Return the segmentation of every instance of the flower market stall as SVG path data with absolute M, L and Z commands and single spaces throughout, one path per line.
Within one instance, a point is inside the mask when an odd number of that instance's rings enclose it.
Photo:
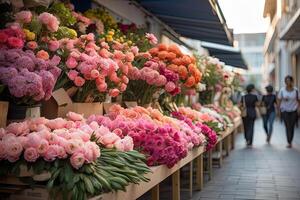
M 225 70 L 220 63 L 216 63 L 209 57 L 198 57 L 185 53 L 175 44 L 168 45 L 159 43 L 155 35 L 133 24 L 124 24 L 115 20 L 104 7 L 93 8 L 83 13 L 77 12 L 72 4 L 58 1 L 42 4 L 32 0 L 32 5 L 17 7 L 7 4 L 5 23 L 0 26 L 0 107 L 1 111 L 0 146 L 0 192 L 8 199 L 34 198 L 34 191 L 38 192 L 39 199 L 72 199 L 76 200 L 91 199 L 135 199 L 152 189 L 152 199 L 159 199 L 159 183 L 172 175 L 173 199 L 180 199 L 180 169 L 186 165 L 190 165 L 190 193 L 193 187 L 193 179 L 196 179 L 196 188 L 200 190 L 203 186 L 203 156 L 205 152 L 211 152 L 215 145 L 226 139 L 226 151 L 229 152 L 229 138 L 240 123 L 238 110 L 230 103 L 226 89 L 230 86 L 238 87 L 237 75 Z M 220 97 L 213 101 L 199 103 L 185 100 L 186 96 L 192 96 L 200 91 L 200 99 L 205 99 L 204 95 L 211 93 L 208 99 L 212 100 L 218 91 Z M 204 83 L 209 90 L 203 90 Z M 196 168 L 195 177 L 192 171 Z

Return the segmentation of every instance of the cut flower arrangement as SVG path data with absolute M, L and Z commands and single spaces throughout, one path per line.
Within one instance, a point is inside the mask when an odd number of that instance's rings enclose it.
M 93 196 L 105 192 L 109 192 L 113 190 L 124 190 L 129 183 L 137 183 L 140 181 L 149 181 L 143 175 L 151 171 L 144 162 L 146 158 L 141 154 L 133 150 L 133 140 L 128 136 L 121 139 L 104 127 L 99 125 L 95 122 L 87 123 L 85 119 L 81 115 L 71 112 L 67 114 L 68 119 L 57 118 L 52 120 L 48 120 L 44 118 L 37 118 L 18 123 L 12 123 L 6 129 L 0 128 L 0 146 L 1 150 L 0 159 L 1 176 L 13 175 L 16 176 L 22 176 L 22 166 L 26 166 L 28 171 L 32 170 L 34 176 L 45 173 L 49 174 L 45 179 L 38 181 L 31 177 L 29 183 L 41 184 L 46 181 L 47 186 L 54 195 L 61 193 L 65 199 L 68 195 L 73 199 L 85 199 L 89 196 Z M 115 138 L 112 143 L 112 138 Z

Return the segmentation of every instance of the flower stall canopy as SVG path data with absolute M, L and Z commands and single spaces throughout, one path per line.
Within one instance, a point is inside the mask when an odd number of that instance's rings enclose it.
M 248 69 L 248 67 L 242 55 L 240 50 L 233 47 L 221 45 L 218 45 L 210 43 L 206 43 L 202 42 L 201 45 L 202 47 L 207 49 L 209 52 L 210 56 L 216 57 L 221 61 L 225 63 L 230 66 L 244 69 Z
M 148 10 L 161 20 L 172 28 L 178 33 L 185 37 L 199 40 L 204 41 L 216 43 L 220 44 L 231 45 L 233 40 L 232 33 L 228 28 L 225 20 L 221 10 L 217 2 L 209 0 L 184 0 L 186 1 L 178 0 L 139 0 L 138 2 L 146 9 Z

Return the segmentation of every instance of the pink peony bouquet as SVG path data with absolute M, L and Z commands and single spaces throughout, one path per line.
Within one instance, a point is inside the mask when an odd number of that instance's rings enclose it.
M 110 131 L 117 134 L 109 138 L 112 140 L 118 136 L 124 139 L 129 136 L 133 138 L 134 148 L 138 149 L 145 154 L 148 155 L 148 164 L 151 165 L 165 164 L 170 168 L 186 155 L 188 150 L 205 143 L 205 138 L 201 131 L 201 129 L 196 126 L 187 124 L 190 122 L 182 121 L 171 117 L 165 116 L 156 109 L 149 108 L 145 108 L 137 106 L 129 109 L 125 109 L 118 105 L 113 105 L 110 110 L 107 116 L 98 116 L 94 115 L 89 117 L 88 122 L 92 123 L 96 121 L 99 125 L 109 128 L 106 132 Z
M 59 41 L 60 46 L 59 51 L 63 57 L 64 62 L 62 67 L 64 70 L 69 82 L 78 89 L 73 97 L 74 101 L 80 102 L 95 101 L 105 94 L 109 94 L 112 98 L 118 96 L 121 92 L 125 91 L 129 80 L 126 75 L 128 70 L 129 65 L 124 66 L 122 62 L 124 60 L 131 61 L 131 56 L 127 57 L 121 52 L 112 53 L 108 51 L 109 46 L 103 42 L 101 47 L 96 45 L 95 36 L 91 33 L 87 35 L 82 35 L 78 38 L 74 39 L 63 39 Z M 68 85 L 64 81 L 61 85 L 62 86 Z
M 206 150 L 209 150 L 213 148 L 216 144 L 217 143 L 218 137 L 215 131 L 208 126 L 199 122 L 195 124 L 197 125 L 196 126 L 200 128 L 202 133 L 205 135 L 207 143 L 206 144 Z
M 47 100 L 51 97 L 52 93 L 55 83 L 61 72 L 60 68 L 57 67 L 60 61 L 60 57 L 54 55 L 50 60 L 48 56 L 46 59 L 41 59 L 39 53 L 35 54 L 30 50 L 24 51 L 20 49 L 0 49 L 0 82 L 7 86 L 11 96 L 16 98 L 22 102 L 20 103 L 31 104 L 43 100 Z
M 25 38 L 25 34 L 21 28 L 17 25 L 13 25 L 8 28 L 7 28 L 0 30 L 0 49 L 5 48 L 5 49 L 10 48 L 8 49 L 13 48 L 22 49 L 24 46 Z
M 15 162 L 20 159 L 24 158 L 26 162 L 33 163 L 39 159 L 42 159 L 48 162 L 52 162 L 57 159 L 69 159 L 70 163 L 75 169 L 79 169 L 84 163 L 90 163 L 96 160 L 100 155 L 100 149 L 96 142 L 91 142 L 91 137 L 94 130 L 82 121 L 74 121 L 77 120 L 82 120 L 79 114 L 69 112 L 68 115 L 69 119 L 56 118 L 52 120 L 48 120 L 44 118 L 37 118 L 31 119 L 18 123 L 11 123 L 5 129 L 1 128 L 0 131 L 0 160 L 7 160 L 10 162 Z

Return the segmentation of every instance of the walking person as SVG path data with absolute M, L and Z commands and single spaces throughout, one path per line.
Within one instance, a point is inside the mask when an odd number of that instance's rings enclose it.
M 263 121 L 263 126 L 266 133 L 267 137 L 266 141 L 269 143 L 272 135 L 273 129 L 273 125 L 276 115 L 275 109 L 276 101 L 276 96 L 273 92 L 274 88 L 270 85 L 265 88 L 267 92 L 267 94 L 262 96 L 262 107 L 263 105 L 266 109 L 266 113 L 262 115 Z
M 287 148 L 291 148 L 294 134 L 295 125 L 298 118 L 298 114 L 297 111 L 299 106 L 300 98 L 299 92 L 297 88 L 294 87 L 293 82 L 294 84 L 293 77 L 291 76 L 286 76 L 285 79 L 285 87 L 281 88 L 281 89 L 278 95 L 278 104 L 280 107 L 280 109 L 285 126 L 286 130 L 287 141 L 288 143 Z
M 256 106 L 258 102 L 258 100 L 257 95 L 254 94 L 255 90 L 255 86 L 253 84 L 249 84 L 246 88 L 247 92 L 247 94 L 243 96 L 242 97 L 240 104 L 240 105 L 246 107 L 243 109 L 246 109 L 246 116 L 243 116 L 243 122 L 245 137 L 247 145 L 248 146 L 252 146 L 254 130 L 254 124 L 256 117 Z

